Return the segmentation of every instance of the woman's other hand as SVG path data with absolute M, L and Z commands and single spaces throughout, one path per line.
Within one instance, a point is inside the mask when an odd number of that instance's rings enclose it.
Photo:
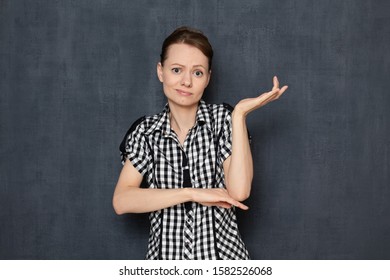
M 236 105 L 234 109 L 233 114 L 238 114 L 245 117 L 251 112 L 277 99 L 287 90 L 288 86 L 286 86 L 286 85 L 281 88 L 279 88 L 279 82 L 276 76 L 274 76 L 273 81 L 273 87 L 271 91 L 267 92 L 264 93 L 257 97 L 253 98 L 247 98 L 242 100 Z
M 248 210 L 248 206 L 247 206 L 240 202 L 232 198 L 229 194 L 226 189 L 221 188 L 203 189 L 194 188 L 190 188 L 191 194 L 191 200 L 199 203 L 205 206 L 216 206 L 226 208 L 231 208 L 233 205 L 243 210 Z

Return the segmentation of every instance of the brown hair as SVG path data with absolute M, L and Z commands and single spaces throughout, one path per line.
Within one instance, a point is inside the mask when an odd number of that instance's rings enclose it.
M 207 38 L 201 31 L 191 28 L 183 26 L 178 28 L 163 41 L 162 50 L 160 56 L 160 61 L 162 65 L 167 58 L 167 53 L 168 49 L 172 44 L 183 43 L 197 48 L 208 58 L 209 70 L 211 70 L 212 61 L 213 53 L 212 47 Z

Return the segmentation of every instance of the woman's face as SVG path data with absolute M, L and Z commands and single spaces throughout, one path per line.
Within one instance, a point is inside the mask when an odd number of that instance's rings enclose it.
M 165 59 L 163 67 L 160 62 L 157 67 L 157 72 L 159 80 L 163 83 L 163 89 L 170 105 L 189 106 L 197 106 L 210 79 L 210 72 L 208 68 L 208 58 L 198 49 L 192 46 L 185 44 L 173 44 L 168 48 L 166 61 Z

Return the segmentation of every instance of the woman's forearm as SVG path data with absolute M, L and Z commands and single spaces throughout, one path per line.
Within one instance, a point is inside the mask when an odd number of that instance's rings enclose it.
M 252 180 L 253 178 L 253 164 L 246 124 L 246 116 L 238 112 L 233 111 L 232 116 L 232 152 L 228 169 L 226 180 L 227 189 L 230 196 L 237 200 L 242 201 L 248 198 L 250 194 Z
M 191 201 L 199 203 L 205 206 L 215 206 L 227 208 L 234 206 L 238 207 L 244 210 L 248 210 L 248 207 L 231 197 L 229 193 L 224 189 L 217 188 L 213 189 L 193 188 L 165 189 L 143 189 L 136 187 L 126 187 L 119 191 L 114 193 L 113 201 L 113 205 L 116 213 L 119 215 L 127 213 L 143 213 L 155 211 L 173 206 L 182 203 Z
M 116 213 L 120 215 L 120 214 L 131 213 L 143 213 L 155 211 L 189 201 L 191 200 L 190 192 L 186 188 L 172 189 L 145 189 L 137 187 L 128 187 L 118 192 L 114 193 L 113 200 L 113 205 Z

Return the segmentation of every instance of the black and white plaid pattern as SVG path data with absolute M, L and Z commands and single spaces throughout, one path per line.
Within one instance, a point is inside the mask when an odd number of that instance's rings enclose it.
M 183 160 L 188 159 L 192 188 L 225 188 L 223 166 L 224 160 L 231 155 L 231 112 L 222 105 L 210 105 L 200 101 L 197 113 L 196 124 L 190 131 L 182 147 L 170 125 L 168 103 L 162 113 L 145 118 L 129 132 L 126 142 L 126 147 L 122 154 L 122 163 L 128 158 L 139 172 L 147 178 L 148 187 L 162 189 L 183 188 Z M 184 203 L 150 213 L 150 221 L 151 225 L 148 249 L 146 259 L 250 259 L 247 250 L 239 234 L 234 207 L 230 209 L 215 207 L 207 207 L 194 202 L 186 208 Z

